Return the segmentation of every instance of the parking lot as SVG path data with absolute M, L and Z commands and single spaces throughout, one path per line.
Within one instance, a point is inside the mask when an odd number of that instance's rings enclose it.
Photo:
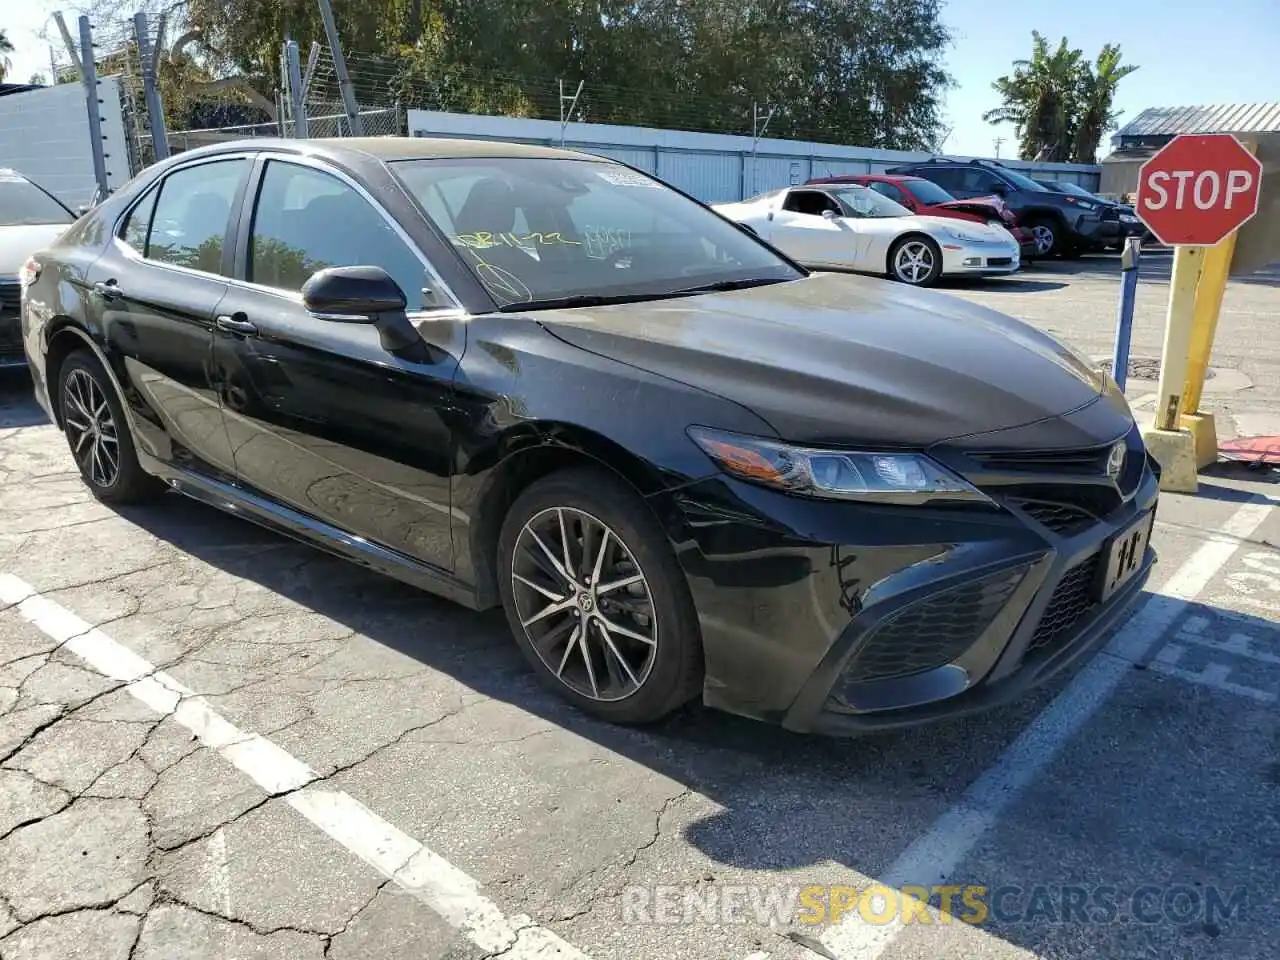
M 1280 492 L 1264 473 L 1219 468 L 1205 475 L 1198 496 L 1163 496 L 1153 543 L 1161 556 L 1146 598 L 1098 657 L 1014 707 L 916 730 L 842 741 L 805 737 L 694 708 L 651 729 L 624 729 L 587 720 L 533 681 L 498 611 L 479 616 L 174 495 L 151 507 L 112 512 L 88 496 L 59 433 L 45 421 L 22 375 L 0 381 L 0 959 L 19 958 L 522 958 L 785 960 L 878 958 L 1274 958 L 1280 937 Z M 1205 396 L 1224 436 L 1280 431 L 1280 270 L 1230 287 Z M 1101 257 L 1048 264 L 1006 280 L 952 286 L 948 292 L 1029 320 L 1097 358 L 1111 353 L 1118 261 Z M 1169 258 L 1154 254 L 1145 262 L 1132 348 L 1135 362 L 1159 358 Z M 921 888 L 936 909 L 926 913 L 895 897 L 864 898 L 875 885 Z M 1147 361 L 1127 390 L 1136 407 L 1151 409 L 1155 372 Z

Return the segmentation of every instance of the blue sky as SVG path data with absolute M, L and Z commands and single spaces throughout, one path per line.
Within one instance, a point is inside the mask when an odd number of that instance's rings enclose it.
M 1016 149 L 1012 129 L 992 127 L 981 120 L 982 113 L 998 104 L 990 82 L 1009 70 L 1012 60 L 1029 55 L 1032 29 L 1041 30 L 1054 44 L 1062 35 L 1092 58 L 1106 41 L 1120 43 L 1126 60 L 1142 68 L 1121 83 L 1116 106 L 1124 111 L 1121 122 L 1151 106 L 1280 101 L 1280 0 L 1221 0 L 1215 5 L 1184 0 L 1024 0 L 1020 3 L 993 3 L 988 0 L 947 0 L 944 18 L 956 36 L 946 60 L 959 85 L 947 95 L 947 121 L 954 129 L 944 148 L 952 154 L 992 155 L 994 137 L 1004 136 L 1003 156 Z M 71 5 L 49 0 L 2 0 L 6 9 L 0 20 L 16 48 L 10 78 L 24 82 L 35 71 L 48 70 L 48 48 L 34 36 L 56 8 L 67 10 L 69 25 L 75 29 Z
M 1141 68 L 1121 82 L 1116 102 L 1121 124 L 1151 106 L 1280 101 L 1280 0 L 1220 0 L 1215 4 L 1185 0 L 1025 0 L 1021 3 L 993 3 L 988 0 L 948 0 L 943 17 L 956 36 L 946 60 L 959 85 L 947 95 L 948 122 L 955 128 L 944 149 L 955 154 L 992 155 L 994 136 L 1007 138 L 1001 152 L 1008 157 L 1016 148 L 1012 128 L 996 128 L 982 122 L 981 115 L 999 103 L 990 83 L 1009 71 L 1012 60 L 1030 56 L 1032 30 L 1038 30 L 1054 44 L 1064 35 L 1091 60 L 1106 42 L 1120 43 L 1125 61 Z

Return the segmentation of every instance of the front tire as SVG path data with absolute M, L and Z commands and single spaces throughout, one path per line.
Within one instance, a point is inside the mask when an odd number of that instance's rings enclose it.
M 890 278 L 914 286 L 925 287 L 933 285 L 942 274 L 942 255 L 938 244 L 930 238 L 916 235 L 904 237 L 895 242 L 890 250 L 888 258 L 888 273 Z
M 503 523 L 498 544 L 499 590 L 510 628 L 541 681 L 583 711 L 614 723 L 636 724 L 659 720 L 695 697 L 700 689 L 703 667 L 699 627 L 687 583 L 661 527 L 638 495 L 614 476 L 598 469 L 575 468 L 556 472 L 532 484 L 513 503 Z
M 78 350 L 64 360 L 58 372 L 58 394 L 63 431 L 82 478 L 95 498 L 108 504 L 127 504 L 146 499 L 158 491 L 159 483 L 140 467 L 123 407 L 111 381 L 98 359 L 87 350 Z
M 1045 258 L 1053 256 L 1061 251 L 1062 243 L 1059 226 L 1053 220 L 1046 218 L 1040 218 L 1031 222 L 1029 226 L 1036 243 L 1036 257 Z

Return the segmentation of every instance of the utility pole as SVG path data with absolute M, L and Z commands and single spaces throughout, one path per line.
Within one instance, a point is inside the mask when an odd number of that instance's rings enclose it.
M 565 144 L 567 124 L 572 117 L 584 85 L 584 81 L 580 80 L 576 90 L 572 97 L 565 97 L 563 80 L 561 78 L 559 85 L 560 129 L 560 144 L 562 148 Z M 569 103 L 568 110 L 564 106 L 567 99 Z
M 349 129 L 351 136 L 364 136 L 365 132 L 343 54 L 330 0 L 318 0 L 341 94 L 348 122 Z
M 170 154 L 162 103 L 157 83 L 158 59 L 161 44 L 163 40 L 162 33 L 158 35 L 155 47 L 150 43 L 146 12 L 138 12 L 134 18 L 134 29 L 140 61 L 141 73 L 155 160 L 159 162 L 168 158 Z M 163 20 L 159 28 L 163 32 L 164 25 Z
M 756 195 L 758 188 L 758 142 L 764 135 L 777 107 L 770 106 L 767 115 L 763 114 L 758 104 L 753 101 L 753 136 L 752 159 L 752 195 Z
M 53 15 L 64 44 L 73 66 L 83 79 L 83 68 L 78 50 L 61 12 L 57 10 Z M 53 82 L 56 82 L 56 74 Z
M 294 138 L 309 138 L 309 126 L 301 76 L 299 43 L 293 40 L 286 40 L 284 47 L 292 113 L 294 121 Z
M 993 141 L 995 155 L 995 159 L 999 160 L 1001 148 L 1006 139 L 1002 137 L 995 137 Z
M 109 188 L 100 112 L 101 101 L 99 96 L 93 48 L 92 27 L 88 16 L 80 16 L 79 21 L 81 76 L 85 92 L 93 166 L 98 187 L 94 203 L 108 195 Z

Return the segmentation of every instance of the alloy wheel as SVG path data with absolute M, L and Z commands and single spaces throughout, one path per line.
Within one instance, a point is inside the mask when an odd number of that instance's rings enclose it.
M 96 487 L 108 488 L 115 484 L 120 474 L 120 447 L 118 430 L 103 388 L 87 370 L 74 369 L 63 384 L 63 420 L 73 456 L 85 474 Z
M 570 507 L 551 507 L 538 512 L 521 527 L 512 556 L 512 587 L 516 610 L 526 637 L 544 665 L 560 682 L 581 696 L 598 701 L 619 701 L 637 692 L 649 677 L 657 655 L 658 625 L 650 586 L 630 549 L 607 524 L 589 513 Z
M 894 258 L 894 272 L 900 281 L 910 284 L 918 284 L 926 280 L 934 270 L 935 260 L 933 252 L 924 241 L 913 240 L 905 243 L 899 248 Z
M 1055 239 L 1054 232 L 1050 226 L 1043 224 L 1037 224 L 1032 229 L 1033 235 L 1035 242 L 1037 254 L 1042 256 L 1050 253 L 1054 247 Z

